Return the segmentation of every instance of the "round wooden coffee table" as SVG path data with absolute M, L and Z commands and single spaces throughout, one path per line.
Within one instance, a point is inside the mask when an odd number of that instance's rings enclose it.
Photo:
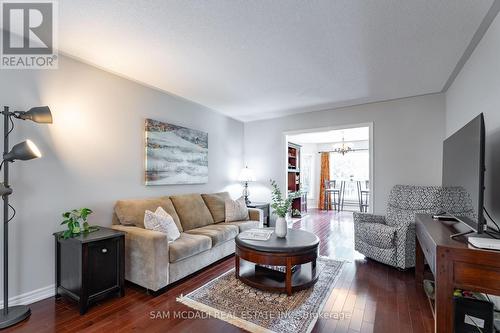
M 268 291 L 286 292 L 289 296 L 296 291 L 310 287 L 316 282 L 319 276 L 319 272 L 316 268 L 319 240 L 317 236 L 309 232 L 302 230 L 289 229 L 286 238 L 277 238 L 274 232 L 268 241 L 262 241 L 242 239 L 238 235 L 235 240 L 236 245 L 235 258 L 235 264 L 236 278 L 255 288 Z M 278 269 L 272 266 L 280 266 Z M 310 269 L 305 268 L 310 265 Z

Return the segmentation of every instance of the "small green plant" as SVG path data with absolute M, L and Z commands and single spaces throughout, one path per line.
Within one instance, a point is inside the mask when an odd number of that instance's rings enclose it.
M 98 227 L 94 226 L 90 226 L 87 220 L 88 216 L 94 212 L 88 208 L 81 208 L 79 209 L 75 209 L 63 213 L 62 216 L 64 220 L 61 223 L 61 225 L 67 225 L 68 229 L 61 233 L 59 237 L 66 239 L 79 235 L 83 233 L 89 233 L 98 230 Z
M 271 206 L 273 209 L 275 214 L 279 217 L 285 218 L 287 214 L 291 209 L 291 207 L 293 200 L 301 195 L 301 191 L 293 192 L 289 192 L 287 197 L 284 198 L 275 180 L 270 180 L 272 188 L 272 201 Z

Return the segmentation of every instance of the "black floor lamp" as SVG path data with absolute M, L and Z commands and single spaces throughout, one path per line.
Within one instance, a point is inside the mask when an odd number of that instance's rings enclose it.
M 29 160 L 35 158 L 41 157 L 41 153 L 33 142 L 27 140 L 17 144 L 9 152 L 9 135 L 12 131 L 14 127 L 14 123 L 13 118 L 25 120 L 30 120 L 39 123 L 52 123 L 52 116 L 50 110 L 46 105 L 42 107 L 34 107 L 27 111 L 17 111 L 13 112 L 9 111 L 9 107 L 5 107 L 2 113 L 4 117 L 4 151 L 2 161 L 0 165 L 4 170 L 4 182 L 0 186 L 0 194 L 4 202 L 3 209 L 3 236 L 4 240 L 3 247 L 3 297 L 4 299 L 3 308 L 0 313 L 0 329 L 11 326 L 29 317 L 32 312 L 28 306 L 23 305 L 8 307 L 8 224 L 14 216 L 9 218 L 9 196 L 13 191 L 9 184 L 9 163 L 19 160 Z

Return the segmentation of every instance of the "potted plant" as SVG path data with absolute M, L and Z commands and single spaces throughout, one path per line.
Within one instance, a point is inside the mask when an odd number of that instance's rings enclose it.
M 275 229 L 276 236 L 282 238 L 286 237 L 287 232 L 287 228 L 286 215 L 290 212 L 292 203 L 294 199 L 300 196 L 300 191 L 294 192 L 289 192 L 287 197 L 284 198 L 275 180 L 271 180 L 272 192 L 272 200 L 271 207 L 273 208 L 273 212 L 277 217 Z
M 61 226 L 66 224 L 68 229 L 60 233 L 59 237 L 66 239 L 77 236 L 81 234 L 89 233 L 100 229 L 96 226 L 90 226 L 87 220 L 89 215 L 93 213 L 92 209 L 86 208 L 81 208 L 79 209 L 75 209 L 63 213 L 62 216 L 65 219 L 61 222 Z

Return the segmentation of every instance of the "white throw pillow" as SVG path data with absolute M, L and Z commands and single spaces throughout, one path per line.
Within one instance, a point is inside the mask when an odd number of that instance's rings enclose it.
M 169 241 L 174 241 L 180 237 L 180 233 L 171 215 L 166 212 L 162 207 L 158 207 L 154 213 L 148 210 L 145 211 L 144 222 L 145 228 L 149 230 L 160 231 L 158 232 L 166 233 Z
M 249 219 L 249 214 L 244 197 L 240 197 L 239 199 L 235 200 L 225 200 L 225 214 L 226 218 L 225 222 L 229 222 L 240 221 Z

